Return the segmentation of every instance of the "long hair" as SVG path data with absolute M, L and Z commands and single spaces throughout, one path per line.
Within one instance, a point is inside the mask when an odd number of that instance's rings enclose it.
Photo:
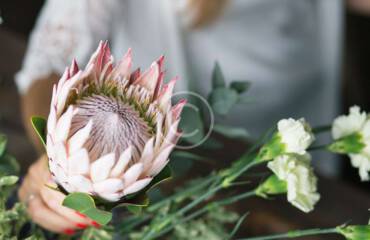
M 187 7 L 187 11 L 189 11 L 191 15 L 191 27 L 196 28 L 202 27 L 210 24 L 214 22 L 224 11 L 229 0 L 189 0 Z

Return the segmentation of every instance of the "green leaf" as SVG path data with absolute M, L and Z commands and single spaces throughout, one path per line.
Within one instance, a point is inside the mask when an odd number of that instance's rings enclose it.
M 149 185 L 145 188 L 145 192 L 161 183 L 162 182 L 167 180 L 171 178 L 172 177 L 172 173 L 171 169 L 168 165 L 157 175 L 156 175 Z
M 5 177 L 1 177 L 0 180 L 0 188 L 4 186 L 9 186 L 13 185 L 17 182 L 19 178 L 16 176 L 3 176 Z
M 182 131 L 183 133 L 181 139 L 189 143 L 197 143 L 201 141 L 204 137 L 204 126 L 200 111 L 199 109 L 189 108 L 184 108 L 182 113 L 180 122 L 179 127 Z
M 212 137 L 209 137 L 206 141 L 205 140 L 201 146 L 202 148 L 210 150 L 215 150 L 223 148 L 223 143 L 216 139 Z
M 63 201 L 63 206 L 65 206 L 80 212 L 82 213 L 82 212 L 92 208 L 95 208 L 95 203 L 93 198 L 89 195 L 85 193 L 77 192 L 73 193 L 70 193 Z
M 233 81 L 232 83 L 231 81 L 230 88 L 231 88 L 235 90 L 240 94 L 246 92 L 249 88 L 251 84 L 249 83 L 251 82 L 243 81 Z
M 209 97 L 209 101 L 213 110 L 218 114 L 223 115 L 224 115 L 228 114 L 231 109 L 238 101 L 238 94 L 234 89 L 224 88 L 218 88 L 214 90 L 213 90 L 210 95 Z
M 228 126 L 227 125 L 215 124 L 212 130 L 228 138 L 234 139 L 238 139 L 247 140 L 249 136 L 248 132 L 243 128 Z
M 64 200 L 62 205 L 78 211 L 83 214 L 102 225 L 106 224 L 110 221 L 112 217 L 112 213 L 110 212 L 105 211 L 96 208 L 94 200 L 91 196 L 85 193 L 76 192 L 68 195 Z
M 82 213 L 91 219 L 95 221 L 101 225 L 105 225 L 111 221 L 112 217 L 112 213 L 95 208 L 91 208 L 80 212 Z
M 34 116 L 31 118 L 31 122 L 33 127 L 37 134 L 44 146 L 46 145 L 46 127 L 47 123 L 46 119 L 43 118 L 38 116 Z
M 130 212 L 136 215 L 140 214 L 142 211 L 142 206 L 132 205 L 128 205 L 127 208 Z
M 224 88 L 226 86 L 225 81 L 225 79 L 220 66 L 218 62 L 216 60 L 214 67 L 212 75 L 212 88 L 215 89 L 220 88 Z
M 13 175 L 18 175 L 20 170 L 20 167 L 16 159 L 12 156 L 8 154 L 4 154 L 2 158 L 0 158 L 0 176 Z
M 287 192 L 287 185 L 286 181 L 281 180 L 275 175 L 271 175 L 271 176 L 258 186 L 256 190 L 256 195 L 261 197 L 263 198 L 267 198 L 269 194 L 270 195 L 282 194 Z
M 0 157 L 3 156 L 3 155 L 5 152 L 6 147 L 7 143 L 7 137 L 5 135 L 1 134 L 0 135 Z

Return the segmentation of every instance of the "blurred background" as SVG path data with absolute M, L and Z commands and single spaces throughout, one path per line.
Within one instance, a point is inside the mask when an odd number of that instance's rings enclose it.
M 21 117 L 18 92 L 14 80 L 14 74 L 20 69 L 29 36 L 39 12 L 43 4 L 43 0 L 24 1 L 20 0 L 0 0 L 0 108 L 0 131 L 6 134 L 9 138 L 10 152 L 23 162 L 24 170 L 30 161 L 36 158 L 36 152 L 26 136 Z M 321 184 L 321 192 L 323 192 L 323 200 L 319 205 L 319 209 L 306 217 L 294 210 L 282 201 L 283 208 L 277 208 L 267 201 L 263 203 L 251 200 L 249 207 L 253 205 L 265 210 L 252 216 L 253 233 L 279 231 L 296 227 L 307 227 L 319 225 L 328 226 L 332 223 L 337 223 L 339 219 L 344 219 L 349 216 L 362 221 L 367 221 L 369 215 L 366 211 L 369 207 L 370 197 L 369 182 L 363 183 L 359 179 L 357 170 L 351 167 L 349 162 L 346 158 L 338 179 L 324 179 Z M 369 95 L 370 89 L 370 17 L 357 12 L 346 10 L 345 17 L 344 46 L 343 53 L 341 99 L 340 106 L 342 112 L 346 112 L 349 106 L 356 104 L 366 111 L 370 111 L 370 99 Z M 335 212 L 336 210 L 340 217 L 336 219 Z M 348 209 L 342 209 L 345 205 Z M 342 199 L 339 204 L 338 198 Z M 301 222 L 295 221 L 299 218 Z M 246 209 L 244 205 L 240 207 Z M 353 217 L 353 213 L 358 214 Z

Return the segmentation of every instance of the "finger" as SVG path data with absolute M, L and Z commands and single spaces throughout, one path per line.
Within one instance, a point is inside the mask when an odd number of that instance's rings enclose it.
M 54 211 L 58 214 L 68 219 L 74 223 L 76 227 L 81 228 L 85 228 L 89 225 L 91 225 L 91 220 L 78 214 L 73 210 L 69 208 L 62 206 L 62 203 L 65 197 L 65 195 L 60 192 L 53 190 L 46 186 L 44 186 L 43 188 L 42 186 L 40 193 L 43 200 L 50 209 Z
M 61 233 L 72 234 L 75 228 L 74 223 L 63 217 L 57 214 L 53 211 L 48 208 L 41 199 L 41 198 L 37 196 L 30 201 L 28 209 L 27 208 L 28 213 L 34 222 L 38 224 L 44 228 L 51 231 Z

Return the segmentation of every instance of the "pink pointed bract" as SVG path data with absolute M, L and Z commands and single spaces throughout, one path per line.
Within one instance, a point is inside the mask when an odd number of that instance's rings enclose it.
M 101 42 L 97 50 L 92 56 L 84 71 L 78 69 L 77 61 L 73 60 L 71 67 L 67 69 L 58 83 L 54 86 L 47 126 L 47 153 L 49 157 L 49 166 L 54 180 L 68 192 L 84 192 L 113 202 L 119 200 L 126 195 L 140 191 L 148 185 L 151 181 L 167 164 L 169 156 L 180 136 L 178 125 L 181 112 L 186 100 L 180 100 L 177 105 L 172 106 L 171 99 L 176 79 L 172 80 L 167 84 L 163 84 L 163 66 L 164 58 L 161 57 L 151 65 L 149 69 L 141 74 L 139 70 L 132 71 L 131 48 L 115 66 L 107 42 Z

